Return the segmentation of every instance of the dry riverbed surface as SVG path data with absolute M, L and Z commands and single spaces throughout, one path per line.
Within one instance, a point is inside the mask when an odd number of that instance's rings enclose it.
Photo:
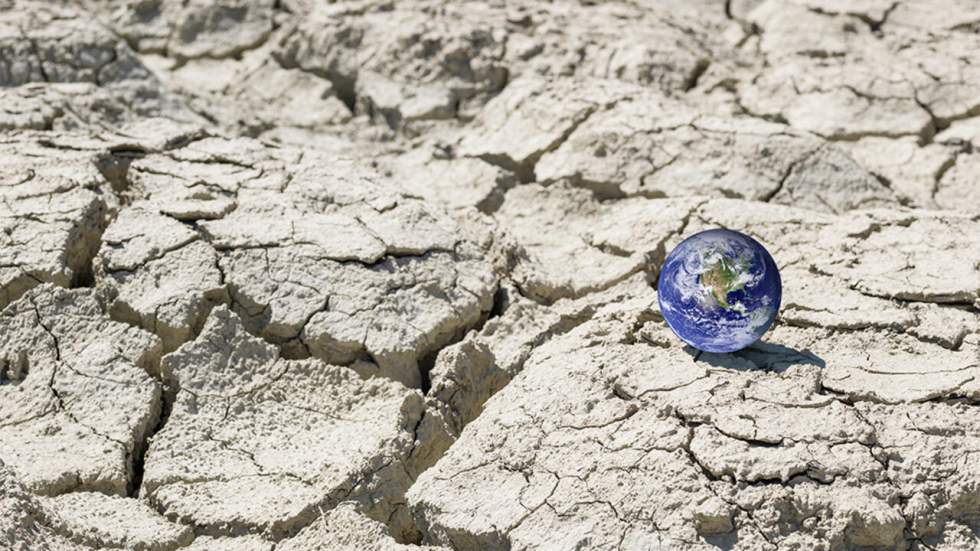
M 632 0 L 626 1 L 0 0 L 0 549 L 15 551 L 611 550 L 628 551 L 976 551 L 980 546 L 980 7 L 974 0 Z M 744 231 L 768 246 L 783 274 L 783 307 L 773 329 L 749 349 L 731 354 L 698 353 L 672 335 L 659 312 L 655 282 L 665 255 L 686 236 L 714 226 Z

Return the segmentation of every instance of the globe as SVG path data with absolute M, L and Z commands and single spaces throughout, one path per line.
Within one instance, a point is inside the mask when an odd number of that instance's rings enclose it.
M 702 351 L 723 353 L 736 351 L 751 345 L 767 331 L 775 319 L 781 300 L 781 281 L 778 269 L 771 255 L 758 241 L 740 232 L 724 229 L 713 229 L 698 233 L 682 241 L 666 258 L 658 279 L 658 299 L 662 314 L 672 331 L 687 344 Z

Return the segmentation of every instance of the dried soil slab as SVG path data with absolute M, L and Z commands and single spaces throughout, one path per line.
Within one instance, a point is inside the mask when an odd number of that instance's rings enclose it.
M 65 290 L 46 284 L 27 293 L 0 314 L 0 407 L 0 434 L 5 442 L 0 457 L 34 493 L 49 495 L 85 490 L 125 496 L 132 481 L 135 457 L 141 453 L 146 436 L 156 423 L 160 412 L 160 386 L 147 374 L 157 367 L 162 346 L 157 338 L 137 328 L 108 319 L 89 290 Z
M 926 333 L 932 323 L 916 309 L 897 310 L 894 306 L 892 312 L 917 315 L 903 327 L 896 325 L 878 328 L 834 328 L 826 329 L 808 324 L 801 328 L 795 319 L 785 319 L 786 325 L 777 326 L 766 340 L 787 347 L 807 351 L 822 368 L 822 386 L 849 400 L 896 404 L 960 398 L 975 399 L 979 390 L 975 382 L 980 374 L 980 364 L 975 357 L 978 345 L 977 317 L 974 313 L 959 321 L 961 336 L 952 346 Z M 942 322 L 952 325 L 955 320 L 947 318 Z M 863 314 L 855 313 L 859 319 Z
M 103 247 L 97 260 L 99 287 L 108 298 L 111 317 L 143 328 L 160 336 L 166 351 L 172 351 L 198 333 L 213 305 L 227 301 L 222 275 L 217 266 L 217 256 L 211 247 L 200 241 L 196 231 L 167 216 L 138 206 L 123 210 L 102 236 Z
M 975 260 L 980 252 L 980 224 L 965 214 L 924 212 L 913 215 L 883 211 L 871 211 L 846 218 L 838 225 L 824 234 L 825 242 L 833 243 L 827 255 L 812 262 L 817 271 L 840 276 L 849 282 L 853 288 L 867 295 L 911 301 L 975 305 L 980 298 L 980 286 L 977 279 L 978 269 Z
M 841 279 L 816 276 L 808 271 L 792 267 L 781 272 L 784 297 L 780 312 L 780 321 L 797 326 L 812 326 L 845 330 L 869 328 L 880 329 L 903 329 L 917 324 L 915 311 L 893 302 L 867 296 L 848 288 L 847 282 Z
M 501 205 L 505 192 L 520 182 L 515 174 L 498 166 L 476 158 L 448 157 L 445 148 L 437 146 L 433 147 L 423 146 L 393 158 L 383 159 L 385 169 L 408 193 L 453 211 L 462 211 L 473 207 L 486 215 L 495 212 Z M 461 212 L 460 218 L 472 218 L 468 214 Z
M 503 60 L 506 48 L 506 33 L 499 27 L 506 22 L 503 10 L 482 5 L 460 6 L 431 2 L 416 2 L 402 5 L 363 4 L 357 5 L 334 5 L 312 4 L 305 6 L 295 31 L 283 38 L 274 55 L 285 68 L 295 67 L 324 76 L 333 82 L 340 97 L 357 98 L 359 109 L 394 127 L 414 121 L 451 118 L 458 113 L 472 113 L 502 88 L 507 81 L 508 70 Z
M 153 437 L 147 454 L 141 494 L 168 518 L 195 525 L 197 534 L 220 536 L 264 533 L 277 539 L 294 534 L 317 517 L 319 509 L 328 510 L 343 499 L 355 500 L 370 517 L 389 522 L 396 534 L 412 531 L 405 509 L 395 505 L 415 474 L 407 462 L 414 440 L 412 431 L 422 413 L 421 396 L 385 379 L 360 380 L 353 371 L 314 360 L 281 360 L 275 347 L 246 333 L 238 317 L 224 306 L 213 311 L 200 337 L 163 358 L 163 378 L 179 390 L 164 428 Z
M 89 264 L 106 223 L 109 207 L 98 191 L 104 180 L 88 155 L 64 151 L 55 144 L 38 139 L 38 135 L 2 138 L 6 158 L 0 168 L 0 291 L 0 307 L 5 306 L 42 282 L 67 287 L 91 277 Z
M 145 551 L 170 551 L 187 545 L 195 538 L 191 527 L 172 524 L 142 501 L 90 492 L 75 492 L 52 498 L 45 498 L 41 502 L 47 510 L 51 529 L 86 547 L 95 549 L 110 548 L 131 549 Z
M 147 200 L 176 219 L 186 222 L 220 218 L 235 208 L 234 199 L 242 190 L 281 190 L 289 181 L 289 168 L 302 160 L 302 153 L 296 150 L 271 147 L 255 140 L 243 139 L 223 139 L 198 132 L 168 145 L 164 151 L 133 160 L 128 168 L 123 194 L 133 202 Z M 145 129 L 144 133 L 150 134 L 151 129 Z
M 255 69 L 248 72 L 233 84 L 228 95 L 234 96 L 238 117 L 242 105 L 253 105 L 257 120 L 248 121 L 252 125 L 285 126 L 301 128 L 319 128 L 346 123 L 353 117 L 350 109 L 338 98 L 330 81 L 298 69 L 283 69 L 273 61 L 267 60 Z M 269 85 L 274 82 L 275 88 Z
M 542 155 L 557 147 L 580 125 L 596 112 L 601 112 L 632 94 L 640 92 L 641 88 L 615 81 L 588 79 L 583 83 L 561 80 L 552 83 L 544 78 L 529 77 L 516 80 L 508 85 L 505 91 L 488 103 L 475 122 L 475 132 L 463 137 L 458 150 L 464 156 L 477 157 L 516 173 L 525 181 L 535 181 L 535 166 Z
M 323 515 L 294 537 L 279 543 L 275 549 L 282 551 L 306 551 L 312 549 L 327 549 L 335 551 L 440 551 L 448 548 L 432 546 L 406 545 L 396 543 L 387 532 L 385 526 L 362 515 L 353 502 L 344 502 Z
M 74 492 L 55 497 L 37 497 L 26 490 L 12 470 L 0 463 L 0 545 L 12 551 L 87 551 L 99 549 L 129 549 L 137 551 L 169 551 L 184 547 L 194 539 L 193 531 L 188 527 L 171 524 L 141 501 L 91 492 Z
M 46 511 L 37 498 L 23 486 L 14 472 L 0 461 L 0 545 L 11 551 L 83 551 L 85 548 L 74 543 L 63 536 L 54 532 L 47 523 Z
M 832 277 L 823 277 L 792 267 L 782 272 L 784 298 L 779 319 L 786 324 L 802 327 L 820 327 L 835 330 L 859 330 L 872 329 L 883 333 L 904 332 L 924 342 L 933 343 L 954 351 L 962 349 L 967 336 L 977 331 L 978 316 L 967 307 L 959 306 L 952 307 L 929 303 L 906 303 L 873 297 L 849 288 L 847 281 Z

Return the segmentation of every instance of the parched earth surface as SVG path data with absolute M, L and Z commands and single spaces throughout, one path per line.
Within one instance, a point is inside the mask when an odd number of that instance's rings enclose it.
M 974 551 L 980 548 L 980 5 L 973 0 L 410 1 L 216 0 L 0 1 L 0 549 L 22 551 L 592 550 L 651 551 L 855 550 Z M 767 245 L 781 270 L 784 292 L 778 321 L 759 343 L 734 354 L 699 353 L 672 336 L 659 311 L 655 283 L 665 254 L 686 236 L 714 226 L 741 230 Z

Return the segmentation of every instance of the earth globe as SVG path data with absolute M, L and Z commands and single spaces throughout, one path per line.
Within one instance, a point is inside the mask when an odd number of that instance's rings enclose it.
M 711 229 L 691 236 L 680 243 L 666 258 L 658 279 L 658 300 L 662 315 L 674 333 L 687 344 L 701 351 L 720 353 L 734 352 L 751 345 L 765 333 L 775 320 L 781 301 L 781 280 L 777 266 L 768 251 L 756 240 L 740 232 L 724 229 Z

